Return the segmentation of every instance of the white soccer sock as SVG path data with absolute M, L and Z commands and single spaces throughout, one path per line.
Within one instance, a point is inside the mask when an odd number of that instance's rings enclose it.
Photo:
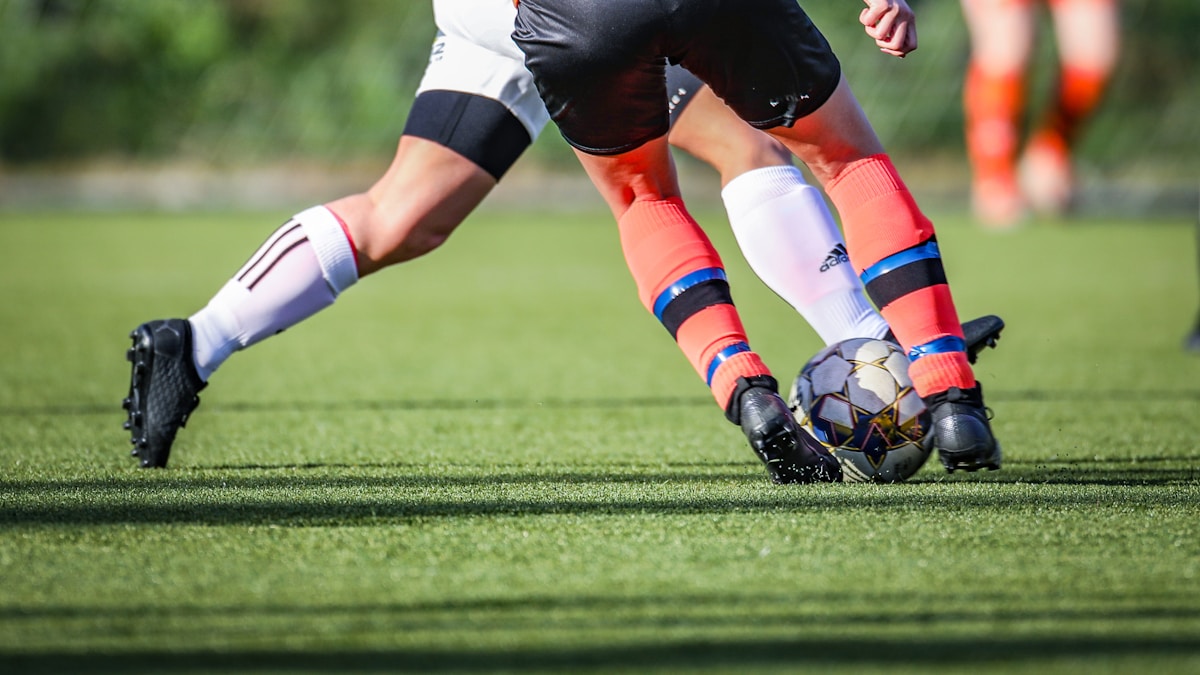
M 748 171 L 731 180 L 721 192 L 734 234 L 748 263 L 764 283 L 799 312 L 827 345 L 854 337 L 882 337 L 888 330 L 888 325 L 868 301 L 863 288 L 847 258 L 844 242 L 819 190 L 807 184 L 798 168 L 793 166 L 774 166 Z
M 243 267 L 219 291 L 204 308 L 189 318 L 193 329 L 196 366 L 201 379 L 207 381 L 213 372 L 233 353 L 289 328 L 332 304 L 340 293 L 355 283 L 358 278 L 354 249 L 338 218 L 323 205 L 298 213 L 272 234 Z

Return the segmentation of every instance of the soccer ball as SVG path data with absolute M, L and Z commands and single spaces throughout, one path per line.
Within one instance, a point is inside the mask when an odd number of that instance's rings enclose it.
M 865 338 L 853 338 L 829 346 L 819 352 L 803 367 L 793 383 L 789 396 L 789 404 L 802 424 L 839 459 L 846 482 L 900 482 L 915 474 L 927 460 L 931 451 L 921 442 L 930 426 L 930 416 L 923 401 L 917 394 L 908 375 L 908 359 L 899 346 L 889 341 Z

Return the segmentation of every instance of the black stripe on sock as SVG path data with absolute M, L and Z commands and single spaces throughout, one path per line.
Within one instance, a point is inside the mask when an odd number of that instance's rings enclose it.
M 712 279 L 692 286 L 670 301 L 662 313 L 662 323 L 674 339 L 680 327 L 686 320 L 700 311 L 708 307 L 721 304 L 733 305 L 730 287 L 727 281 L 719 279 Z
M 947 283 L 945 272 L 940 258 L 929 258 L 915 261 L 890 271 L 874 279 L 865 286 L 870 299 L 881 309 L 902 297 L 920 289 Z

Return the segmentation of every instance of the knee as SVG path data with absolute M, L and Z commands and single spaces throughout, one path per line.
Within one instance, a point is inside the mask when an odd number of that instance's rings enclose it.
M 742 135 L 737 142 L 730 147 L 718 157 L 713 160 L 718 169 L 723 169 L 725 165 L 735 164 L 750 168 L 757 168 L 791 162 L 792 153 L 780 142 L 763 132 L 753 129 L 751 133 Z
M 703 150 L 690 151 L 717 170 L 721 177 L 723 184 L 746 172 L 770 166 L 791 165 L 793 154 L 781 143 L 767 134 L 746 126 L 742 133 L 732 134 L 719 138 L 710 138 L 708 143 L 704 143 Z
M 430 218 L 404 211 L 388 212 L 377 208 L 368 217 L 362 232 L 363 241 L 358 242 L 360 265 L 366 273 L 411 260 L 431 252 L 442 245 L 449 237 L 457 223 L 451 224 L 440 223 Z

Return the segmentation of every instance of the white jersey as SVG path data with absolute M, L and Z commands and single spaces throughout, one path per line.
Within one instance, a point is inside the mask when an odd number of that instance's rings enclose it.
M 516 10 L 510 0 L 432 0 L 438 34 L 433 45 L 429 63 L 417 91 L 442 90 L 457 91 L 489 98 L 498 101 L 516 117 L 534 140 L 549 121 L 549 116 L 529 72 L 524 65 L 524 56 L 511 39 Z

